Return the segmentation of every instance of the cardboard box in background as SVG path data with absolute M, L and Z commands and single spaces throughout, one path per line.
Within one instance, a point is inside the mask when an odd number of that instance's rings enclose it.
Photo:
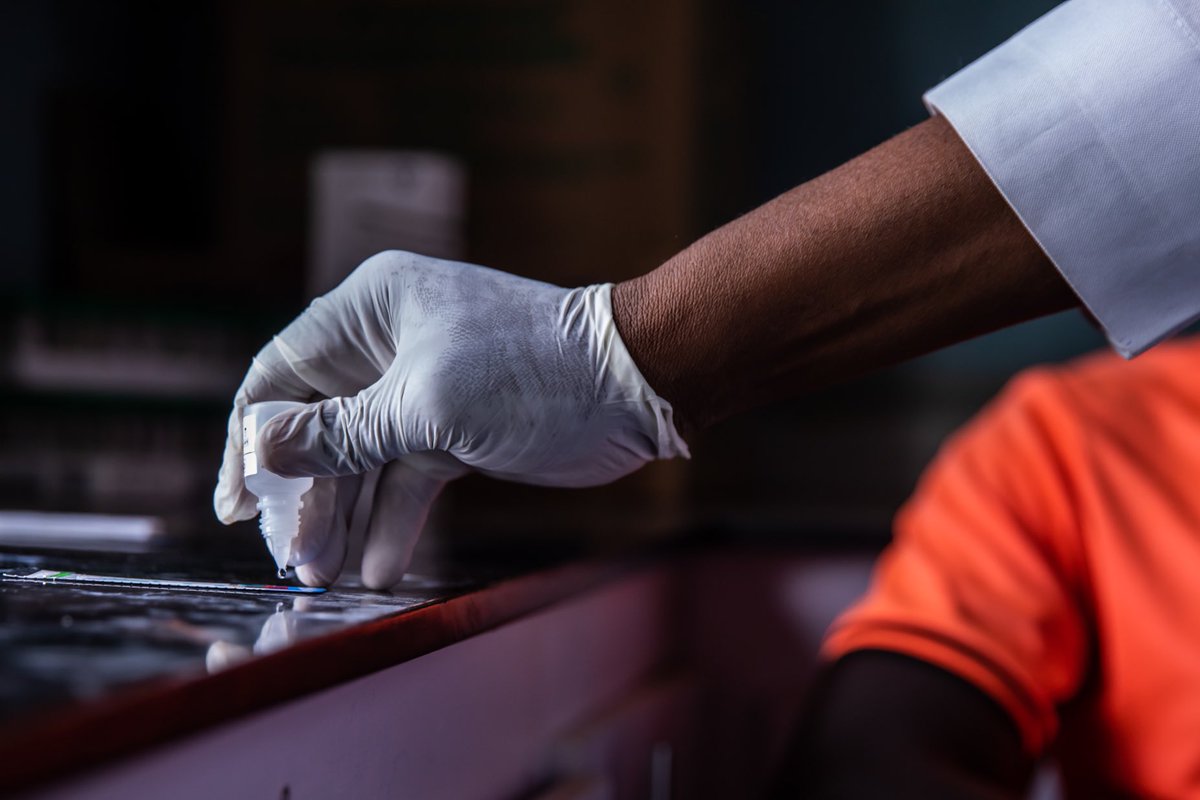
M 313 159 L 311 170 L 309 236 L 311 242 L 304 284 L 308 296 L 319 296 L 333 289 L 363 261 L 381 251 L 392 249 L 408 250 L 444 259 L 462 259 L 466 248 L 463 229 L 467 188 L 465 170 L 458 160 L 437 152 L 390 150 L 336 150 L 323 152 Z

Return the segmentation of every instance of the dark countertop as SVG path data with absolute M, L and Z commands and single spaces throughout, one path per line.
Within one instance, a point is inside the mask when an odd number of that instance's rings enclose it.
M 320 596 L 96 587 L 0 581 L 0 763 L 5 764 L 5 793 L 30 787 L 47 775 L 60 776 L 411 659 L 516 618 L 591 587 L 629 567 L 612 562 L 591 561 L 561 566 L 542 564 L 475 565 L 443 563 L 411 576 L 390 593 L 367 592 L 351 580 Z M 66 569 L 97 574 L 235 582 L 273 582 L 267 561 L 257 551 L 241 560 L 191 550 L 135 554 L 31 553 L 11 549 L 0 552 L 0 571 Z
M 300 641 L 428 603 L 468 587 L 459 581 L 409 580 L 393 595 L 346 587 L 318 595 L 255 594 L 247 592 L 203 592 L 0 581 L 0 726 L 26 713 L 102 698 L 122 688 L 166 675 L 183 676 L 219 669 L 257 652 L 263 654 Z M 97 555 L 82 556 L 0 554 L 0 572 L 67 568 L 96 573 L 198 579 L 197 571 L 153 569 L 136 559 Z M 199 571 L 209 580 L 270 580 L 248 564 L 239 568 Z

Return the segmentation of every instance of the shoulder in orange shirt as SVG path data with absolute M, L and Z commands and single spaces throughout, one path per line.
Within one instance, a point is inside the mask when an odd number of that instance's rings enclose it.
M 1186 340 L 1159 348 L 1130 363 L 1104 353 L 1062 368 L 1034 370 L 1018 377 L 994 403 L 946 444 L 895 522 L 895 541 L 880 559 L 869 594 L 832 626 L 823 651 L 832 660 L 855 650 L 888 650 L 919 658 L 966 679 L 1000 703 L 1019 725 L 1027 749 L 1037 755 L 1053 749 L 1060 761 L 1068 790 L 1080 797 L 1112 792 L 1165 797 L 1200 796 L 1200 340 Z

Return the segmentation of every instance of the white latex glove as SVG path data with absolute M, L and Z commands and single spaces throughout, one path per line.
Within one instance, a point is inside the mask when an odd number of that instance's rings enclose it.
M 383 466 L 367 530 L 361 577 L 369 588 L 387 588 L 401 579 L 430 508 L 445 483 L 474 469 L 497 478 L 535 484 L 578 487 L 607 483 L 636 470 L 651 459 L 689 455 L 674 426 L 671 406 L 649 387 L 620 339 L 611 314 L 611 283 L 570 290 L 488 269 L 390 250 L 368 259 L 338 287 L 316 301 L 258 354 L 236 396 L 214 504 L 217 515 L 226 524 L 256 515 L 255 500 L 244 488 L 242 476 L 241 407 L 263 400 L 299 400 L 310 405 L 277 416 L 260 430 L 260 460 L 264 467 L 287 477 L 310 475 L 318 478 L 304 500 L 300 534 L 292 555 L 302 582 L 323 585 L 336 579 L 345 557 L 347 527 L 363 473 Z

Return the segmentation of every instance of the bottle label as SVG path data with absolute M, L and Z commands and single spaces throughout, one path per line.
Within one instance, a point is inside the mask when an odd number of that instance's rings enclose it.
M 243 431 L 243 454 L 253 453 L 256 449 L 257 425 L 257 417 L 252 414 L 245 414 L 243 411 L 243 419 L 242 423 Z
M 258 470 L 258 465 L 256 453 L 257 419 L 256 415 L 243 413 L 243 476 L 250 476 L 256 474 Z

